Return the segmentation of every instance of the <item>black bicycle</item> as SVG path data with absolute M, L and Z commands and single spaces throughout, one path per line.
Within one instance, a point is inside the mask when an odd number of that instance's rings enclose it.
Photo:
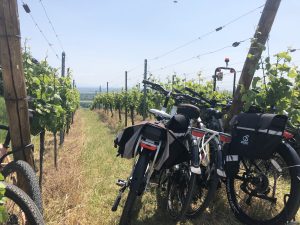
M 9 150 L 10 138 L 10 134 L 8 126 L 0 125 L 0 129 L 6 131 L 6 135 L 5 140 L 2 146 L 0 146 L 0 170 L 4 177 L 7 182 L 12 184 L 17 185 L 21 182 L 26 183 L 27 188 L 26 192 L 30 197 L 34 201 L 41 213 L 43 213 L 43 207 L 41 193 L 36 175 L 32 167 L 26 162 L 21 160 L 13 161 L 10 156 L 14 152 Z M 29 145 L 24 147 L 24 149 L 18 151 L 22 151 L 33 148 L 33 145 Z
M 36 205 L 30 197 L 23 191 L 19 188 L 17 186 L 0 181 L 0 186 L 1 191 L 4 191 L 4 199 L 0 202 L 0 206 L 4 212 L 1 219 L 1 224 L 12 225 L 22 224 L 35 225 L 45 225 L 42 215 Z
M 246 115 L 242 122 L 245 126 L 243 132 L 239 131 L 238 134 L 245 132 L 243 136 L 233 136 L 233 143 L 238 141 L 247 145 L 250 137 L 252 137 L 251 131 L 256 130 L 257 137 L 264 137 L 256 140 L 259 144 L 248 150 L 248 155 L 240 151 L 245 147 L 239 146 L 237 152 L 233 155 L 226 152 L 229 148 L 230 144 L 224 144 L 224 138 L 219 140 L 222 142 L 223 162 L 225 162 L 226 173 L 227 177 L 221 176 L 222 180 L 226 182 L 226 186 L 228 198 L 231 208 L 237 218 L 242 222 L 248 224 L 284 224 L 289 221 L 291 221 L 298 211 L 300 203 L 300 182 L 299 178 L 300 166 L 300 160 L 293 146 L 297 147 L 298 129 L 291 130 L 291 125 L 284 131 L 284 123 L 272 119 L 276 115 L 268 115 L 269 119 L 257 120 L 252 119 L 258 115 L 263 117 L 267 114 L 257 114 L 255 107 L 251 107 L 251 112 Z M 264 151 L 260 151 L 264 145 L 268 146 Z M 211 132 L 205 132 L 209 136 L 215 132 Z M 271 153 L 267 157 L 265 152 Z M 259 135 L 257 135 L 261 132 L 266 132 Z M 205 103 L 210 103 L 207 99 Z
M 177 115 L 172 116 L 161 110 L 153 109 L 149 111 L 154 114 L 157 119 L 157 123 L 145 123 L 141 125 L 130 127 L 124 130 L 122 134 L 117 138 L 116 143 L 119 147 L 119 153 L 126 158 L 134 158 L 133 168 L 131 174 L 127 180 L 119 180 L 118 183 L 121 187 L 119 194 L 113 206 L 112 211 L 116 210 L 124 191 L 129 187 L 129 192 L 119 224 L 128 224 L 130 220 L 132 209 L 137 197 L 143 194 L 155 169 L 159 173 L 167 174 L 166 178 L 168 194 L 168 203 L 167 208 L 172 218 L 176 220 L 180 220 L 184 216 L 189 204 L 193 191 L 194 184 L 196 179 L 195 170 L 200 171 L 199 164 L 199 156 L 198 147 L 196 139 L 190 132 L 189 126 L 191 119 L 197 118 L 199 114 L 197 107 L 190 105 L 181 105 L 177 110 Z M 164 103 L 164 108 L 166 108 L 172 92 L 164 90 L 160 85 L 147 81 L 143 82 L 155 89 L 165 93 L 166 99 Z

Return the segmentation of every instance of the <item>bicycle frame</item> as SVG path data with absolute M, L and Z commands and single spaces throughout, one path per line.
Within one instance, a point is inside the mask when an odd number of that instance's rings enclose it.
M 226 143 L 230 142 L 229 137 L 232 137 L 226 133 L 215 131 L 204 127 L 200 129 L 198 128 L 191 128 L 193 132 L 198 132 L 198 140 L 199 146 L 200 162 L 202 162 L 203 158 L 201 153 L 203 152 L 206 157 L 207 153 L 205 149 L 213 138 L 216 142 L 218 146 L 217 153 L 217 174 L 221 177 L 225 178 L 226 176 L 225 172 L 222 165 L 223 160 L 222 147 L 222 142 Z M 205 141 L 206 135 L 209 135 L 208 139 L 206 140 Z M 225 136 L 229 139 L 224 138 Z

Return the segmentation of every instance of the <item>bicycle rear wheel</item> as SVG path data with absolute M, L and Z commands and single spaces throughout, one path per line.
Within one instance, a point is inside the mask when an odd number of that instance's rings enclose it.
M 237 219 L 246 224 L 269 225 L 277 225 L 284 224 L 292 219 L 296 214 L 300 204 L 300 168 L 298 167 L 300 164 L 300 160 L 294 149 L 289 144 L 284 144 L 286 148 L 280 147 L 270 160 L 252 160 L 242 159 L 240 166 L 239 173 L 234 177 L 229 177 L 226 184 L 227 194 L 230 206 Z
M 3 185 L 5 187 L 5 191 L 4 196 L 6 197 L 3 203 L 1 205 L 5 208 L 6 215 L 2 224 L 8 225 L 19 224 L 40 225 L 44 225 L 44 221 L 42 216 L 39 210 L 35 204 L 25 192 L 20 189 L 16 186 L 4 182 L 0 182 L 0 185 Z

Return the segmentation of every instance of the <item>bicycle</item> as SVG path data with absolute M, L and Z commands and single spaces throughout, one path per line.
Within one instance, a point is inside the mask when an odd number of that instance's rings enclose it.
M 271 155 L 262 159 L 260 155 L 253 159 L 249 159 L 249 156 L 240 157 L 240 159 L 236 160 L 239 155 L 228 155 L 223 149 L 223 144 L 222 144 L 220 149 L 223 153 L 222 161 L 228 164 L 235 163 L 233 167 L 228 166 L 225 176 L 219 175 L 226 184 L 228 198 L 231 208 L 237 219 L 247 224 L 282 224 L 293 219 L 300 205 L 299 180 L 299 162 L 299 158 L 295 151 L 288 143 L 295 144 L 295 135 L 296 129 L 294 129 L 294 135 L 286 131 L 286 130 L 281 133 L 282 136 L 281 141 Z M 278 178 L 283 177 L 288 181 L 288 176 L 283 171 L 283 169 L 288 169 L 291 176 L 290 178 L 290 182 L 285 182 L 290 184 L 290 189 L 283 198 L 278 198 L 282 207 L 281 211 L 276 208 L 277 215 L 269 215 L 269 218 L 264 218 L 260 217 L 263 211 L 260 207 L 256 212 L 253 206 L 249 206 L 247 210 L 240 205 L 241 203 L 235 194 L 242 192 L 247 196 L 246 205 L 251 203 L 252 199 L 257 198 L 260 200 L 270 201 L 271 205 L 276 203 L 277 198 L 274 198 L 276 188 L 281 187 L 278 184 Z M 219 132 L 219 142 L 224 143 L 228 146 L 231 138 Z M 216 131 L 215 131 L 204 128 L 202 130 L 204 138 L 207 134 L 212 135 L 217 135 Z M 274 170 L 273 179 L 265 175 L 269 173 L 270 168 Z M 268 171 L 261 172 L 263 171 L 260 167 L 261 165 L 268 166 Z M 232 176 L 226 176 L 226 174 L 233 172 L 229 170 L 233 170 L 236 175 Z M 254 113 L 257 112 L 256 107 L 252 107 L 250 112 Z M 268 187 L 271 182 L 274 182 L 272 190 Z M 273 197 L 268 196 L 271 192 L 273 190 Z M 246 212 L 252 212 L 254 213 L 248 216 Z M 208 144 L 208 143 L 202 144 L 202 148 Z M 288 126 L 289 131 L 292 126 Z M 264 212 L 264 216 L 269 213 Z M 239 185 L 235 184 L 239 181 Z M 276 174 L 277 171 L 280 175 Z M 239 161 L 237 163 L 233 161 Z
M 151 109 L 150 112 L 154 114 L 158 121 L 153 124 L 147 123 L 138 130 L 134 132 L 129 130 L 134 128 L 125 129 L 121 136 L 116 142 L 119 147 L 119 153 L 123 156 L 130 158 L 133 157 L 134 161 L 131 174 L 127 180 L 119 180 L 118 184 L 121 188 L 118 196 L 112 208 L 113 212 L 117 209 L 122 195 L 126 188 L 129 187 L 129 192 L 119 224 L 128 224 L 130 220 L 131 211 L 137 196 L 141 196 L 145 190 L 153 173 L 154 168 L 158 171 L 164 171 L 169 170 L 171 174 L 167 177 L 168 185 L 168 196 L 172 203 L 168 205 L 168 210 L 174 210 L 173 203 L 177 200 L 180 202 L 179 208 L 176 207 L 176 212 L 169 213 L 173 219 L 180 220 L 184 215 L 193 192 L 194 183 L 196 177 L 195 172 L 200 171 L 199 164 L 199 154 L 196 139 L 189 133 L 189 121 L 198 117 L 199 113 L 197 107 L 186 105 L 181 105 L 181 109 L 177 109 L 178 115 L 171 116 L 162 110 Z M 166 108 L 172 92 L 164 90 L 160 85 L 148 81 L 144 81 L 145 84 L 150 85 L 154 89 L 162 91 L 166 97 L 163 108 Z M 134 136 L 133 140 L 129 141 L 125 138 L 126 142 L 136 142 L 134 151 L 132 151 L 132 146 L 128 153 L 124 152 L 124 141 L 121 137 L 130 136 L 127 132 Z M 184 175 L 179 177 L 184 178 L 184 184 L 179 186 L 177 173 Z M 180 141 L 176 133 L 184 133 L 180 136 L 186 141 L 186 145 Z M 181 192 L 174 197 L 173 190 Z M 173 140 L 170 145 L 168 141 Z M 179 199 L 174 199 L 177 195 Z
M 17 186 L 0 181 L 0 185 L 1 189 L 4 189 L 4 197 L 6 198 L 1 201 L 0 205 L 4 211 L 5 215 L 2 219 L 3 219 L 1 224 L 6 225 L 18 224 L 41 225 L 45 225 L 42 215 L 36 205 L 28 195 L 23 191 L 19 188 Z
M 13 154 L 13 151 L 8 151 L 10 142 L 10 136 L 9 127 L 4 125 L 0 125 L 0 129 L 7 131 L 6 135 L 5 140 L 2 146 L 0 146 L 0 170 L 6 180 L 10 183 L 17 185 L 18 183 L 18 177 L 22 179 L 22 182 L 26 183 L 28 188 L 26 192 L 35 203 L 42 214 L 43 214 L 43 210 L 42 199 L 40 190 L 37 178 L 33 169 L 27 162 L 21 160 L 13 161 L 10 157 L 11 154 Z M 29 149 L 33 148 L 32 143 L 23 149 Z

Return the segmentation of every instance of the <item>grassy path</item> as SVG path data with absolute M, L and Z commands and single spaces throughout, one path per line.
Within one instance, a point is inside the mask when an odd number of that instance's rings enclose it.
M 54 170 L 52 149 L 47 149 L 47 153 L 45 157 L 45 179 L 43 183 L 43 192 L 45 211 L 45 215 L 47 224 L 59 225 L 68 224 L 111 225 L 118 224 L 124 203 L 127 196 L 127 191 L 117 211 L 112 213 L 111 208 L 119 189 L 114 182 L 119 178 L 126 178 L 130 172 L 131 165 L 131 161 L 116 157 L 116 150 L 113 146 L 113 139 L 115 138 L 116 132 L 107 127 L 112 121 L 109 116 L 101 115 L 95 112 L 80 109 L 76 115 L 75 122 L 72 127 L 70 134 L 66 137 L 64 146 L 59 149 L 59 166 L 58 171 Z M 177 223 L 170 220 L 161 201 L 157 201 L 155 189 L 151 190 L 146 192 L 142 199 L 137 201 L 135 212 L 132 225 L 173 225 Z M 180 224 L 193 225 L 214 225 L 229 224 L 234 225 L 238 224 L 233 217 L 228 205 L 224 190 L 217 195 L 213 209 L 209 209 L 201 218 L 194 221 L 190 221 Z M 115 126 L 108 126 L 111 128 Z
M 116 150 L 113 146 L 113 140 L 115 136 L 98 118 L 103 118 L 103 115 L 100 116 L 94 112 L 88 111 L 82 113 L 85 135 L 85 140 L 84 151 L 82 151 L 83 159 L 84 174 L 89 187 L 87 196 L 89 200 L 88 205 L 89 218 L 93 218 L 89 222 L 89 224 L 118 224 L 124 202 L 126 196 L 125 194 L 117 212 L 111 212 L 111 206 L 118 192 L 118 188 L 114 182 L 119 178 L 126 178 L 130 172 L 131 164 L 129 160 L 118 158 L 116 156 Z M 156 194 L 156 189 L 148 191 L 141 201 L 137 203 L 136 213 L 133 224 L 137 225 L 146 224 L 157 224 L 170 225 L 176 223 L 169 219 L 161 203 L 157 203 Z M 203 216 L 201 220 L 191 221 L 182 224 L 208 225 L 229 224 L 237 224 L 228 207 L 224 208 L 224 204 L 226 204 L 226 199 L 223 192 L 218 196 L 218 200 L 215 202 L 214 213 L 207 212 Z

